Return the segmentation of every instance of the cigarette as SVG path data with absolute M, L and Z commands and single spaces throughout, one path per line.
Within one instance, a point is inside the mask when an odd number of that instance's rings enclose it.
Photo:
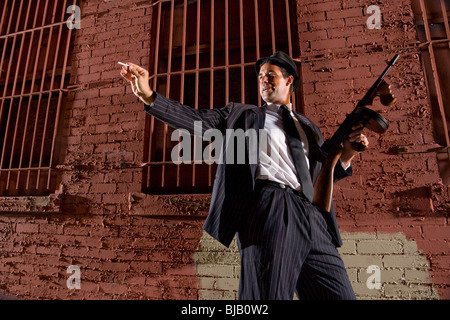
M 118 62 L 118 64 L 128 67 L 132 67 L 130 66 L 129 65 L 122 62 Z

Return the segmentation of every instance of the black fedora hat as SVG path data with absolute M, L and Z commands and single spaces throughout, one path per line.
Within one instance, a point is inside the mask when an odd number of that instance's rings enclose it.
M 258 60 L 255 64 L 255 69 L 257 74 L 259 74 L 260 69 L 262 65 L 266 63 L 270 63 L 284 68 L 290 74 L 294 77 L 293 87 L 296 91 L 298 88 L 300 83 L 296 65 L 292 58 L 284 52 L 278 51 L 269 57 L 265 57 Z

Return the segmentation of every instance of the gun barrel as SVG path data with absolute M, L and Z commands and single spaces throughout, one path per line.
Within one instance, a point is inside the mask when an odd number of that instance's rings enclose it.
M 374 93 L 391 67 L 395 64 L 398 59 L 400 55 L 396 54 L 388 63 L 387 67 L 385 69 L 379 77 L 372 86 L 367 92 L 364 96 L 359 102 L 353 111 L 354 112 L 356 112 L 359 108 L 359 107 L 367 105 L 366 104 L 366 102 Z

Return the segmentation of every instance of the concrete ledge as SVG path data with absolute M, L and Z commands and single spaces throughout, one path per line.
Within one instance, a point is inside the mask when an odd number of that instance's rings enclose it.
M 29 196 L 7 197 L 0 197 L 0 212 L 4 213 L 11 212 L 17 213 L 18 212 L 33 212 L 56 213 L 60 213 L 63 195 L 62 193 L 56 193 L 46 196 Z

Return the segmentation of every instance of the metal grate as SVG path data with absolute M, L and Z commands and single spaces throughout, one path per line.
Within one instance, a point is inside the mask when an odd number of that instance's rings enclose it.
M 0 2 L 0 169 L 0 195 L 6 196 L 17 195 L 47 195 L 55 190 L 54 156 L 55 144 L 58 128 L 58 121 L 62 104 L 71 70 L 67 67 L 70 44 L 71 30 L 67 26 L 65 18 L 67 6 L 76 4 L 76 0 L 41 0 L 27 1 L 5 0 Z
M 296 10 L 289 0 L 171 0 L 153 2 L 152 45 L 150 71 L 153 75 L 153 89 L 161 94 L 197 109 L 210 109 L 224 106 L 231 101 L 261 105 L 254 67 L 256 60 L 280 50 L 284 51 L 294 57 L 299 57 L 298 41 L 292 40 L 292 30 L 296 30 L 291 14 Z M 173 130 L 151 116 L 147 115 L 144 146 L 144 162 L 150 164 L 143 169 L 143 191 L 150 193 L 205 193 L 211 191 L 216 167 L 212 165 L 192 163 L 176 165 L 171 162 L 171 150 L 179 143 L 170 139 Z M 202 147 L 198 148 L 196 140 L 192 138 L 193 144 L 191 153 L 194 160 L 199 158 L 197 150 L 203 150 L 208 147 L 208 142 L 202 142 Z
M 420 0 L 413 0 L 412 7 L 415 15 L 415 19 L 420 45 L 419 45 L 422 61 L 425 71 L 425 77 L 432 109 L 432 114 L 435 136 L 436 141 L 444 147 L 442 152 L 437 154 L 441 175 L 445 184 L 450 184 L 450 88 L 448 84 L 450 83 L 450 28 L 449 24 L 450 8 L 450 0 L 432 0 L 428 1 Z
M 450 91 L 447 85 L 450 81 L 450 35 L 449 20 L 450 0 L 434 0 L 430 1 L 418 0 L 413 0 L 413 6 L 420 44 L 422 60 L 425 67 L 426 79 L 433 110 L 433 118 L 436 131 L 436 137 L 439 143 L 445 146 L 450 146 L 450 138 L 449 134 L 450 124 Z

